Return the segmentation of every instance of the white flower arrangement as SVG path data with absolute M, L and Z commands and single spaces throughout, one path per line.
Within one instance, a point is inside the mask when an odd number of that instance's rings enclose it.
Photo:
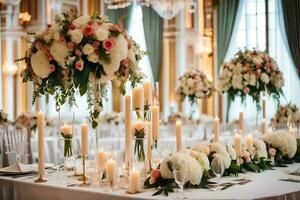
M 202 142 L 198 144 L 193 147 L 192 146 L 192 150 L 206 154 L 208 156 L 210 153 L 210 148 L 209 146 L 210 144 L 206 142 Z
M 210 146 L 210 152 L 213 153 L 212 157 L 222 158 L 224 162 L 225 166 L 225 169 L 228 169 L 230 167 L 231 161 L 231 157 L 229 153 L 228 154 L 227 149 L 225 145 L 221 143 L 212 143 Z
M 171 170 L 173 165 L 174 166 L 179 169 L 184 168 L 185 168 L 186 172 L 186 179 L 185 183 L 189 182 L 194 185 L 196 185 L 200 184 L 203 173 L 203 169 L 200 165 L 198 161 L 189 153 L 185 151 L 181 151 L 173 154 L 162 161 L 160 168 L 161 176 L 166 179 L 168 179 L 173 178 L 173 174 Z
M 231 144 L 227 144 L 226 147 L 227 145 L 227 151 L 229 154 L 231 158 L 231 160 L 236 160 L 237 158 L 236 152 L 234 148 Z
M 189 70 L 182 75 L 179 79 L 179 86 L 177 90 L 177 94 L 179 95 L 181 101 L 183 101 L 185 97 L 188 97 L 191 104 L 195 103 L 197 99 L 210 96 L 212 92 L 212 86 L 211 82 L 207 79 L 206 75 L 198 69 L 191 69 L 193 70 Z
M 271 120 L 271 124 L 289 123 L 300 123 L 300 112 L 298 107 L 294 104 L 288 103 L 290 104 L 284 105 L 280 105 L 277 110 L 275 115 Z
M 259 158 L 263 158 L 267 159 L 268 157 L 267 148 L 265 142 L 262 140 L 257 138 L 253 138 L 253 144 L 254 148 L 255 148 L 253 152 L 251 152 L 252 154 L 251 156 Z
M 37 113 L 30 113 L 26 112 L 28 113 L 22 113 L 16 118 L 15 122 L 16 126 L 20 128 L 24 128 L 35 129 L 37 126 Z M 47 118 L 45 118 L 46 125 L 49 126 L 53 126 L 53 122 Z
M 289 158 L 293 158 L 297 151 L 297 141 L 294 135 L 290 133 L 286 130 L 276 130 L 278 131 L 270 132 L 268 133 L 263 136 L 263 139 L 267 144 L 268 145 L 272 147 L 280 150 L 282 156 L 286 156 Z
M 265 90 L 279 103 L 279 98 L 282 93 L 282 88 L 284 85 L 284 81 L 283 74 L 278 68 L 278 66 L 274 59 L 270 57 L 267 53 L 259 51 L 254 49 L 250 50 L 245 49 L 244 51 L 238 51 L 234 58 L 229 61 L 221 66 L 221 70 L 219 78 L 219 83 L 218 87 L 220 92 L 227 92 L 230 99 L 233 101 L 236 96 L 239 96 L 244 100 L 246 96 L 251 96 L 258 106 L 260 102 L 260 92 Z
M 100 122 L 109 124 L 112 123 L 116 125 L 122 124 L 124 121 L 124 117 L 121 113 L 113 112 L 109 112 L 111 113 L 106 113 L 100 116 Z

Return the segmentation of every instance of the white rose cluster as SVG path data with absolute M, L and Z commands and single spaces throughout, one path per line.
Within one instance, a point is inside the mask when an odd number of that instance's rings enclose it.
M 255 151 L 250 153 L 254 154 L 251 156 L 256 156 L 258 158 L 268 158 L 267 148 L 265 142 L 263 140 L 256 138 L 254 138 L 253 141 L 253 145 L 255 149 Z
M 210 147 L 210 152 L 213 152 L 213 157 L 217 157 L 218 158 L 223 159 L 225 167 L 225 169 L 228 169 L 230 167 L 231 161 L 231 157 L 229 153 L 227 151 L 226 145 L 225 145 L 221 143 L 212 143 Z
M 250 95 L 255 99 L 259 92 L 265 90 L 265 86 L 268 89 L 272 89 L 272 91 L 268 90 L 270 92 L 274 92 L 274 87 L 278 94 L 280 93 L 284 83 L 283 73 L 279 70 L 277 64 L 267 53 L 256 50 L 247 50 L 243 51 L 239 51 L 233 59 L 232 58 L 229 62 L 222 64 L 219 79 L 218 87 L 221 92 L 228 92 L 235 96 L 238 92 L 242 96 Z
M 286 130 L 276 130 L 278 131 L 270 132 L 268 133 L 263 136 L 263 140 L 269 145 L 270 145 L 275 148 L 278 148 L 282 154 L 283 156 L 287 156 L 289 158 L 293 158 L 297 150 L 297 141 L 294 135 L 290 133 Z
M 212 91 L 212 86 L 211 82 L 207 79 L 206 75 L 198 69 L 191 69 L 193 70 L 189 70 L 183 74 L 184 75 L 179 78 L 179 86 L 177 90 L 177 93 L 182 101 L 185 97 L 189 97 L 189 99 L 192 103 L 196 101 L 197 99 L 205 97 L 210 96 Z
M 203 173 L 203 169 L 200 165 L 198 161 L 190 154 L 191 153 L 186 151 L 183 151 L 175 153 L 163 160 L 160 166 L 161 176 L 166 179 L 173 178 L 173 174 L 171 170 L 173 166 L 174 167 L 186 170 L 186 179 L 185 183 L 190 182 L 191 184 L 196 185 L 200 184 L 202 177 Z
M 290 103 L 286 105 L 280 105 L 277 110 L 275 116 L 271 119 L 271 123 L 274 124 L 279 123 L 300 123 L 300 113 L 299 108 L 294 104 Z

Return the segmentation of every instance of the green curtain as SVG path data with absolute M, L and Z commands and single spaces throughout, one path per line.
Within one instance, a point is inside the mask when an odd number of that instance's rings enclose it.
M 217 3 L 217 55 L 217 60 L 218 68 L 221 68 L 220 67 L 223 62 L 226 55 L 232 34 L 239 3 L 239 0 L 218 0 Z
M 297 70 L 299 76 L 300 78 L 300 1 L 298 0 L 281 0 L 285 27 L 286 32 L 287 36 L 287 39 L 291 54 Z
M 133 6 L 133 4 L 132 4 L 129 6 L 124 8 L 116 9 L 105 9 L 105 15 L 107 15 L 108 16 L 110 21 L 116 23 L 123 17 L 125 17 L 124 21 L 122 22 L 125 24 L 123 24 L 126 29 L 130 28 L 129 27 L 130 20 Z
M 161 62 L 162 56 L 162 42 L 163 24 L 163 20 L 151 7 L 147 7 L 143 6 L 142 8 L 143 12 L 143 21 L 145 38 L 146 42 L 147 50 L 149 53 L 148 57 L 149 57 L 150 62 L 153 74 L 153 77 L 154 81 L 159 81 L 160 71 Z

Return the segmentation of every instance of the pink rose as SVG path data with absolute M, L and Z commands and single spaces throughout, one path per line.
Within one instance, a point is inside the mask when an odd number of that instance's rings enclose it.
M 89 36 L 93 35 L 95 30 L 94 27 L 87 24 L 88 25 L 85 25 L 82 29 L 82 31 L 85 36 Z
M 247 94 L 250 92 L 250 88 L 249 87 L 246 87 L 246 89 L 245 87 L 243 91 L 246 95 Z
M 114 48 L 116 44 L 115 39 L 111 38 L 107 38 L 109 39 L 104 40 L 102 44 L 103 48 L 107 51 L 109 52 L 112 48 Z
M 155 169 L 151 171 L 151 178 L 155 180 L 161 176 L 161 173 L 159 169 Z
M 99 28 L 99 24 L 93 21 L 89 21 L 87 24 L 92 27 L 94 28 L 94 30 L 98 29 Z
M 82 71 L 84 67 L 84 62 L 82 60 L 78 60 L 75 64 L 75 68 L 80 71 Z
M 272 148 L 271 147 L 268 151 L 269 155 L 274 156 L 276 155 L 276 149 Z
M 43 44 L 39 41 L 36 41 L 35 46 L 37 49 L 41 49 L 42 45 Z
M 82 53 L 80 49 L 76 49 L 75 52 L 76 55 L 80 57 L 82 54 Z
M 74 43 L 72 42 L 68 42 L 67 44 L 67 48 L 71 50 L 74 48 Z
M 54 72 L 56 68 L 55 69 L 55 65 L 51 64 L 49 66 L 51 72 Z
M 65 38 L 62 36 L 60 36 L 59 41 L 63 43 L 65 42 Z
M 72 23 L 73 24 L 69 25 L 68 29 L 69 27 L 69 30 L 75 30 L 76 29 L 76 25 Z

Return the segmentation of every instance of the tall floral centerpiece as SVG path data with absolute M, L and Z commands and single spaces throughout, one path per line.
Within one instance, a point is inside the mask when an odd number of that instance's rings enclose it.
M 120 88 L 121 93 L 125 95 L 125 84 L 127 80 L 130 80 L 133 87 L 144 77 L 138 66 L 138 62 L 141 58 L 144 52 L 139 49 L 139 45 L 128 36 L 127 31 L 123 28 L 122 24 L 115 24 L 109 21 L 107 17 L 96 14 L 92 16 L 82 16 L 78 17 L 76 12 L 72 11 L 69 13 L 63 13 L 61 17 L 56 17 L 54 24 L 50 25 L 43 31 L 35 35 L 34 41 L 28 50 L 24 59 L 27 65 L 21 75 L 24 82 L 32 81 L 34 85 L 33 100 L 42 95 L 53 95 L 58 109 L 67 102 L 72 105 L 76 105 L 75 96 L 78 92 L 81 96 L 87 94 L 88 105 L 93 127 L 97 127 L 99 114 L 102 109 L 102 99 L 105 95 L 105 84 L 110 81 Z
M 212 86 L 211 82 L 207 79 L 206 75 L 198 69 L 193 69 L 186 71 L 179 79 L 179 86 L 177 89 L 177 95 L 178 95 L 181 102 L 182 102 L 187 96 L 192 107 L 195 102 L 196 104 L 198 99 L 211 96 L 212 90 Z M 194 111 L 192 111 L 191 114 L 191 119 L 192 117 Z
M 279 69 L 276 61 L 272 58 L 266 53 L 255 49 L 251 50 L 246 49 L 243 51 L 241 50 L 236 53 L 235 57 L 228 62 L 223 64 L 221 67 L 221 70 L 219 78 L 219 91 L 228 93 L 229 100 L 233 101 L 236 96 L 240 96 L 243 103 L 246 97 L 246 96 L 250 96 L 256 104 L 258 109 L 260 109 L 260 96 L 262 91 L 266 91 L 270 95 L 279 103 L 279 97 L 283 94 L 282 89 L 284 82 L 283 73 Z
M 292 123 L 300 123 L 300 111 L 298 107 L 294 104 L 290 103 L 286 105 L 280 105 L 277 110 L 275 116 L 271 119 L 271 123 L 275 125 L 275 124 Z

